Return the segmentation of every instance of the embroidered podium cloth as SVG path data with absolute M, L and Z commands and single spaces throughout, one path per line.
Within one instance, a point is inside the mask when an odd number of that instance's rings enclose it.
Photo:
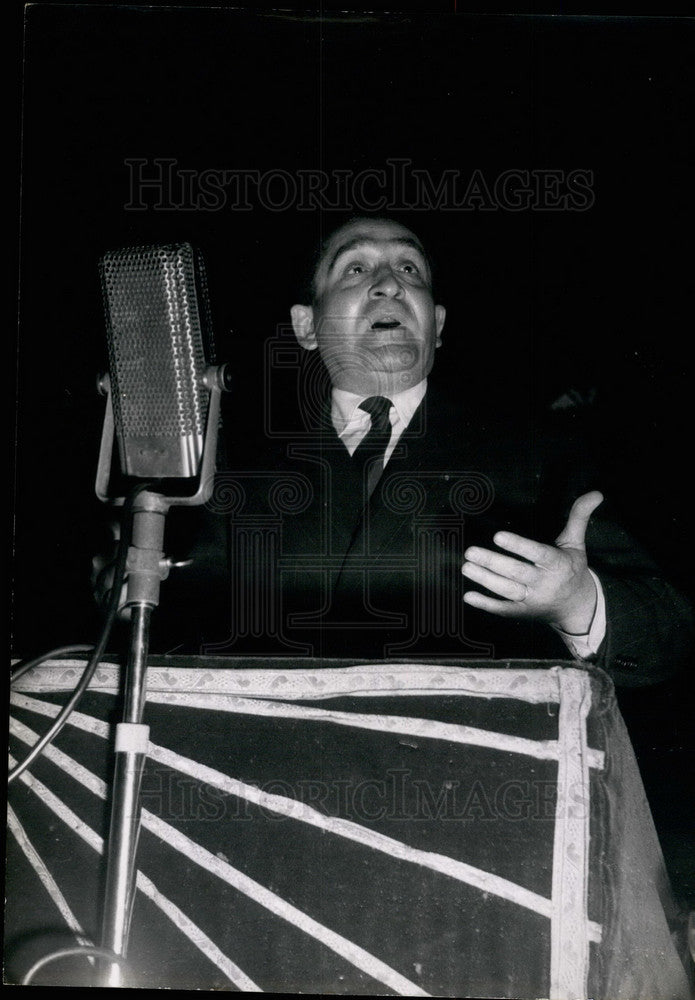
M 678 943 L 679 921 L 641 781 L 609 678 L 599 670 L 572 662 L 358 663 L 347 661 L 236 660 L 162 657 L 150 661 L 145 722 L 150 728 L 150 746 L 144 779 L 136 895 L 124 985 L 133 987 L 343 994 L 620 1000 L 688 1000 L 688 970 Z M 68 725 L 40 759 L 10 787 L 6 886 L 5 981 L 18 983 L 34 961 L 59 947 L 99 939 L 115 724 L 120 718 L 121 670 L 104 662 Z M 10 758 L 18 761 L 48 727 L 85 666 L 82 660 L 50 661 L 21 678 L 11 696 Z M 82 956 L 44 967 L 36 982 L 90 986 L 95 967 Z

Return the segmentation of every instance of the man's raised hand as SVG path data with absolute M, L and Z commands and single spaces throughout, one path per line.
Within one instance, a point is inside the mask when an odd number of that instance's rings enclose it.
M 586 529 L 592 514 L 604 499 L 599 491 L 591 491 L 575 500 L 564 528 L 553 545 L 537 542 L 506 531 L 497 532 L 492 541 L 512 556 L 476 546 L 465 550 L 462 572 L 466 578 L 481 585 L 498 597 L 493 597 L 474 591 L 466 591 L 463 599 L 469 605 L 504 617 L 539 619 L 570 634 L 585 634 L 589 631 L 596 607 L 596 587 L 587 563 L 585 544 Z

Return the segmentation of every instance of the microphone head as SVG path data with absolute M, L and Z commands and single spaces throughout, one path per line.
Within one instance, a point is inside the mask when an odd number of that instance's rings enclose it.
M 187 243 L 128 248 L 106 252 L 99 264 L 106 319 L 107 340 L 115 427 L 123 475 L 149 479 L 190 478 L 198 474 L 203 447 L 209 395 L 203 381 L 207 365 L 214 362 L 210 314 L 204 266 L 200 253 Z

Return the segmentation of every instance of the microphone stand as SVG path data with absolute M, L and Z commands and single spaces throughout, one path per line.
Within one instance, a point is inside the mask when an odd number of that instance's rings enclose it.
M 126 566 L 128 573 L 128 603 L 131 607 L 130 636 L 126 669 L 123 720 L 117 725 L 115 747 L 116 755 L 113 782 L 113 797 L 107 853 L 107 874 L 102 929 L 102 946 L 121 956 L 126 956 L 135 889 L 135 864 L 140 823 L 140 793 L 149 744 L 149 727 L 142 724 L 146 695 L 147 662 L 151 614 L 158 603 L 160 580 L 166 578 L 169 567 L 163 553 L 164 520 L 169 505 L 159 495 L 144 491 L 138 498 L 133 514 L 133 533 Z M 122 965 L 110 963 L 106 972 L 104 986 L 122 986 Z
M 230 389 L 226 365 L 206 369 L 204 383 L 210 395 L 198 490 L 191 497 L 169 497 L 145 490 L 135 499 L 131 542 L 126 565 L 128 576 L 126 605 L 131 607 L 129 648 L 126 667 L 123 721 L 117 724 L 115 748 L 116 753 L 110 826 L 107 844 L 107 872 L 102 927 L 102 946 L 123 959 L 127 954 L 131 919 L 136 888 L 136 861 L 140 824 L 140 800 L 142 780 L 149 749 L 149 727 L 142 722 L 146 700 L 147 663 L 151 615 L 159 600 L 160 582 L 168 576 L 171 563 L 163 554 L 165 517 L 172 505 L 198 505 L 210 498 L 213 486 L 221 391 Z M 113 442 L 114 421 L 109 376 L 105 375 L 98 384 L 108 398 L 98 467 L 96 491 L 99 498 L 107 502 Z M 120 987 L 124 986 L 122 963 L 109 962 L 103 974 L 103 986 Z

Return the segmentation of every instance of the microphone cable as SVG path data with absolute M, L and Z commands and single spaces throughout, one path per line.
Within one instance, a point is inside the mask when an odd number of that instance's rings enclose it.
M 91 960 L 95 957 L 105 959 L 124 968 L 127 967 L 125 958 L 116 954 L 109 949 L 91 945 L 82 945 L 58 950 L 47 955 L 36 961 L 25 974 L 20 985 L 30 985 L 35 976 L 45 965 L 66 957 L 83 955 Z
M 29 670 L 54 656 L 77 652 L 92 652 L 80 679 L 68 701 L 63 707 L 53 724 L 22 761 L 17 764 L 8 774 L 8 783 L 16 779 L 43 751 L 54 739 L 64 727 L 69 717 L 87 688 L 99 664 L 109 639 L 118 612 L 121 592 L 125 576 L 127 556 L 131 538 L 133 505 L 138 495 L 150 487 L 151 483 L 146 482 L 135 485 L 126 498 L 123 506 L 121 534 L 114 571 L 114 578 L 101 634 L 95 646 L 83 645 L 63 646 L 41 655 L 23 664 L 10 677 L 10 687 Z

